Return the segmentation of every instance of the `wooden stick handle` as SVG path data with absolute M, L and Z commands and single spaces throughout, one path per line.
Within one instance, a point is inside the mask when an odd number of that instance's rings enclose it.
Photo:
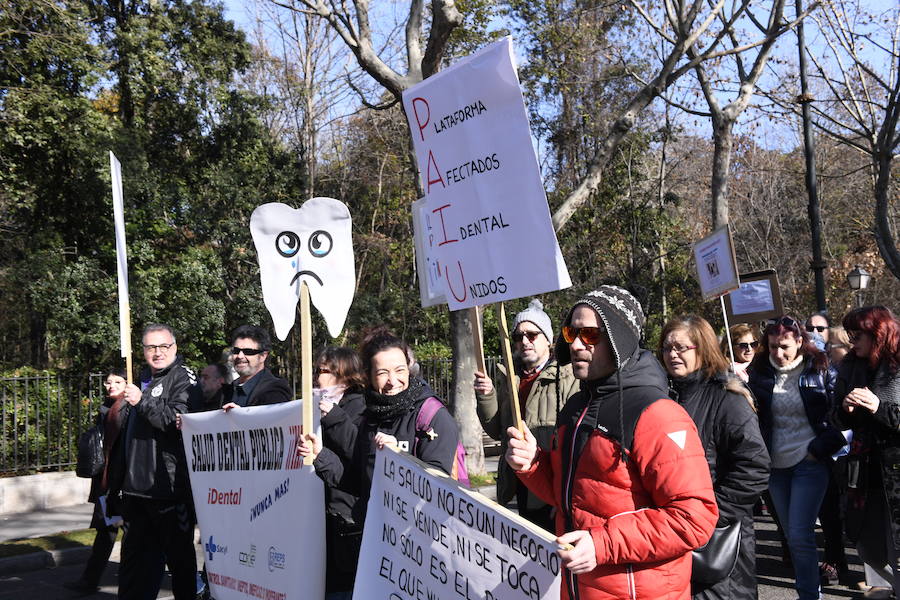
M 470 320 L 472 324 L 474 351 L 475 349 L 476 369 L 486 375 L 487 373 L 484 354 L 483 343 L 483 333 L 479 307 L 469 307 Z
M 312 374 L 313 370 L 312 359 L 312 338 L 309 290 L 304 280 L 301 284 L 300 296 L 301 336 L 301 387 L 302 409 L 302 426 L 304 434 L 312 433 L 313 413 Z M 304 459 L 304 465 L 313 465 L 313 457 L 309 456 Z
M 518 391 L 515 378 L 514 366 L 509 333 L 506 317 L 504 303 L 500 301 L 498 317 L 501 340 L 501 347 L 507 374 L 508 387 L 510 391 L 511 408 L 513 417 L 513 421 L 518 430 L 524 433 L 524 424 L 522 420 L 518 396 Z

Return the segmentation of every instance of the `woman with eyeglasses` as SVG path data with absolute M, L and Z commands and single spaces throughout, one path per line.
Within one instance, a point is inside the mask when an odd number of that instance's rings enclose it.
M 749 324 L 741 323 L 730 327 L 729 332 L 732 349 L 734 353 L 734 362 L 731 363 L 731 370 L 745 383 L 749 380 L 746 371 L 758 350 L 759 344 L 757 330 Z M 730 353 L 728 345 L 728 339 L 723 339 L 721 346 L 721 351 L 724 356 L 729 357 Z
M 799 322 L 790 316 L 783 316 L 765 328 L 762 349 L 748 369 L 749 386 L 759 404 L 760 427 L 769 450 L 772 465 L 769 488 L 775 508 L 786 535 L 795 574 L 795 588 L 801 600 L 817 600 L 820 596 L 820 575 L 814 528 L 816 518 L 828 485 L 831 456 L 847 443 L 843 435 L 827 421 L 831 409 L 836 372 L 828 365 L 826 355 L 815 347 Z
M 836 390 L 837 408 L 834 413 L 835 422 L 842 428 L 853 428 L 853 439 L 848 465 L 846 530 L 851 540 L 856 541 L 859 555 L 866 565 L 886 580 L 893 583 L 894 598 L 900 594 L 900 464 L 900 323 L 891 310 L 883 306 L 871 306 L 853 310 L 844 317 L 842 324 L 853 347 L 840 365 Z
M 316 386 L 314 393 L 321 413 L 321 425 L 324 446 L 338 452 L 350 442 L 345 439 L 347 431 L 356 429 L 362 421 L 365 408 L 365 395 L 366 379 L 361 360 L 355 350 L 343 347 L 327 347 L 317 356 L 314 382 Z M 352 510 L 358 497 L 332 485 L 326 485 L 326 600 L 340 600 L 351 597 L 361 541 L 362 527 L 354 521 Z
M 697 599 L 755 599 L 757 595 L 755 560 L 755 539 L 752 510 L 754 503 L 767 486 L 769 477 L 769 456 L 761 434 L 750 393 L 740 380 L 728 371 L 728 361 L 719 349 L 715 333 L 707 320 L 695 315 L 686 315 L 671 320 L 664 326 L 660 339 L 659 354 L 668 374 L 673 398 L 683 406 L 696 424 L 710 470 L 719 513 L 718 527 L 722 528 L 736 523 L 742 532 L 733 569 L 719 581 L 702 581 L 696 575 L 692 580 L 692 598 Z

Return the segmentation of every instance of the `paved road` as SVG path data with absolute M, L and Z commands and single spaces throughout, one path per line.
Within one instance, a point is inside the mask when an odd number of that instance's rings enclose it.
M 759 589 L 759 599 L 764 600 L 789 600 L 797 597 L 793 589 L 792 571 L 782 563 L 781 550 L 772 520 L 765 516 L 757 519 L 757 562 Z M 0 600 L 70 600 L 78 596 L 61 587 L 63 582 L 76 579 L 81 574 L 82 564 L 33 571 L 7 576 L 0 576 Z M 86 528 L 90 520 L 92 505 L 86 504 L 27 515 L 8 515 L 0 518 L 0 540 L 28 537 L 66 530 Z M 111 600 L 116 597 L 118 554 L 114 552 L 98 593 L 82 597 L 88 600 Z M 855 588 L 837 586 L 825 588 L 824 598 L 860 598 L 862 593 Z M 863 580 L 862 567 L 853 550 L 847 549 L 853 575 L 859 581 Z M 171 598 L 170 580 L 166 577 L 158 598 Z M 488 470 L 496 470 L 497 457 L 491 457 L 486 460 Z M 489 488 L 481 491 L 493 499 L 493 489 Z M 198 562 L 203 559 L 198 547 Z
M 70 565 L 51 569 L 44 569 L 11 576 L 0 577 L 0 600 L 71 600 L 77 596 L 61 587 L 62 582 L 75 579 L 80 575 L 82 565 Z M 758 547 L 757 552 L 759 595 L 761 600 L 785 600 L 797 598 L 792 586 L 791 572 L 781 562 L 781 549 L 771 522 L 766 516 L 757 520 Z M 115 598 L 118 566 L 118 556 L 114 554 L 102 582 L 101 590 L 94 595 L 82 597 L 88 600 L 111 600 Z M 861 598 L 861 592 L 842 586 L 825 588 L 825 598 Z M 862 580 L 862 569 L 854 552 L 850 552 L 851 568 L 857 579 Z M 158 598 L 171 598 L 171 588 L 167 576 Z

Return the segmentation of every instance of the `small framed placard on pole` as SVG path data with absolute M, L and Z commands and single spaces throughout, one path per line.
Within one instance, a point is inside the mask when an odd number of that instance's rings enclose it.
M 780 317 L 784 312 L 777 274 L 773 268 L 765 270 L 740 275 L 740 287 L 725 296 L 724 300 L 725 310 L 729 321 L 739 323 L 743 322 L 752 323 Z
M 696 242 L 693 247 L 696 268 L 702 296 L 704 301 L 712 300 L 739 287 L 740 283 L 730 227 L 726 224 L 715 231 L 710 235 Z

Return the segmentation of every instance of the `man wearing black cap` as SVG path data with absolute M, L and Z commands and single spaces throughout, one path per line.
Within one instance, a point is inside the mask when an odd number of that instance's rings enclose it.
M 668 386 L 665 372 L 650 352 L 639 347 L 645 317 L 638 301 L 626 290 L 613 286 L 602 286 L 579 299 L 565 320 L 561 339 L 556 343 L 559 364 L 571 363 L 574 376 L 581 381 L 581 392 L 571 397 L 559 415 L 557 432 L 549 451 L 538 448 L 532 432 L 508 428 L 510 439 L 506 459 L 522 481 L 540 498 L 556 507 L 557 541 L 568 549 L 558 551 L 565 569 L 562 598 L 588 600 L 594 598 L 690 598 L 691 551 L 707 542 L 716 524 L 718 513 L 706 458 L 693 421 L 684 409 L 667 397 Z

